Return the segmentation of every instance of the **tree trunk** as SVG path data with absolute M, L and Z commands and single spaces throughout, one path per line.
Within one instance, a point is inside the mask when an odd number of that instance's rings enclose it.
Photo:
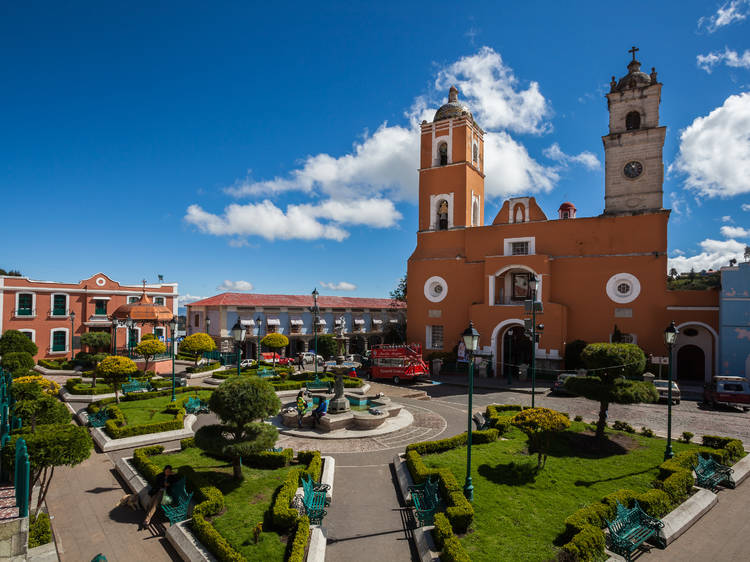
M 596 432 L 596 437 L 599 439 L 604 439 L 604 433 L 607 421 L 607 414 L 609 402 L 603 400 L 600 404 L 600 409 Z
M 92 374 L 92 388 L 95 388 L 96 384 L 96 367 L 95 367 Z
M 54 473 L 55 466 L 52 466 L 49 474 L 42 486 L 41 485 L 36 509 L 33 517 L 37 517 L 46 499 L 46 496 L 50 486 Z
M 241 457 L 236 457 L 233 461 L 233 476 L 235 480 L 242 480 L 243 478 L 242 470 Z
M 119 395 L 118 391 L 119 389 L 119 385 L 116 383 L 113 384 L 115 394 L 116 402 L 119 406 Z

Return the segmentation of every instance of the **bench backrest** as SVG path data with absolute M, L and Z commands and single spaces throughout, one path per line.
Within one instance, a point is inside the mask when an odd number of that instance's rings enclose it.
M 175 499 L 179 499 L 187 496 L 186 485 L 186 481 L 184 476 L 173 483 L 169 487 L 169 495 Z

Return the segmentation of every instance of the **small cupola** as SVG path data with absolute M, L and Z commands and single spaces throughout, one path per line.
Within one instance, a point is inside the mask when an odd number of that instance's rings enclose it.
M 558 210 L 559 219 L 572 219 L 576 218 L 576 207 L 570 202 L 565 202 L 561 204 Z

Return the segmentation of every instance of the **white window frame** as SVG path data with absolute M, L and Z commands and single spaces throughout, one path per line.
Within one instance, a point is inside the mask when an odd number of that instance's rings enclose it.
M 69 294 L 60 292 L 56 292 L 51 294 L 50 299 L 50 317 L 59 318 L 66 318 L 69 316 L 70 306 L 70 298 Z M 54 315 L 54 302 L 55 296 L 64 296 L 66 300 L 65 301 L 65 313 L 62 315 Z
M 35 318 L 37 314 L 36 313 L 36 293 L 31 291 L 17 291 L 16 295 L 14 315 L 19 318 Z M 19 307 L 19 302 L 21 294 L 32 294 L 32 302 L 31 315 L 18 315 Z
M 63 327 L 59 327 L 50 329 L 49 350 L 49 355 L 58 354 L 67 354 L 70 350 L 70 329 Z M 53 351 L 54 337 L 54 332 L 65 332 L 66 335 L 65 340 L 65 349 L 62 351 Z
M 440 350 L 444 349 L 445 344 L 444 325 L 426 325 L 426 331 L 425 348 L 432 350 Z M 433 346 L 433 337 L 432 339 L 433 331 L 433 327 L 440 327 L 443 329 L 442 344 L 440 347 Z
M 31 334 L 31 338 L 30 338 L 32 342 L 36 343 L 36 333 L 35 329 L 24 328 L 24 329 L 17 330 L 22 333 L 29 333 Z
M 454 192 L 430 195 L 430 230 L 437 230 L 438 226 L 437 213 L 439 209 L 439 205 L 442 200 L 446 200 L 449 206 L 448 219 L 448 229 L 454 228 Z
M 109 310 L 104 314 L 97 314 L 96 310 L 97 306 L 96 305 L 96 301 L 105 301 L 107 310 L 109 307 L 109 302 L 110 298 L 102 298 L 95 296 L 93 299 L 94 311 L 92 316 L 105 317 L 109 315 Z
M 159 339 L 159 337 L 156 330 L 160 330 L 162 334 L 162 340 L 159 340 L 166 342 L 167 334 L 166 328 L 162 326 L 156 326 L 152 329 L 154 330 L 153 332 L 155 336 Z
M 126 305 L 127 304 L 132 304 L 139 301 L 140 297 L 131 295 L 127 297 Z
M 162 296 L 155 296 L 154 295 L 153 300 L 154 305 L 166 306 L 166 298 Z M 161 303 L 159 303 L 158 304 L 157 299 L 161 299 Z
M 523 237 L 521 238 L 508 238 L 503 240 L 504 246 L 504 256 L 513 256 L 512 249 L 514 243 L 528 242 L 528 254 L 524 255 L 536 255 L 535 242 L 535 237 Z
M 445 165 L 449 165 L 453 163 L 452 158 L 452 128 L 449 133 L 438 136 L 433 138 L 433 167 L 441 167 L 440 161 L 439 146 L 444 142 L 447 146 L 447 161 Z

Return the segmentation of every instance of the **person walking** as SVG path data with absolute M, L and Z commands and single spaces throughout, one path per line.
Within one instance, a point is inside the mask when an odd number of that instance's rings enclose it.
M 304 395 L 304 391 L 301 390 L 297 396 L 296 403 L 296 407 L 298 415 L 298 427 L 302 429 L 302 421 L 305 413 L 307 409 L 307 402 Z
M 148 493 L 150 497 L 150 502 L 148 507 L 146 516 L 141 525 L 141 529 L 148 527 L 157 508 L 161 504 L 164 494 L 172 483 L 173 479 L 173 470 L 171 465 L 166 465 L 163 471 L 157 475 Z

